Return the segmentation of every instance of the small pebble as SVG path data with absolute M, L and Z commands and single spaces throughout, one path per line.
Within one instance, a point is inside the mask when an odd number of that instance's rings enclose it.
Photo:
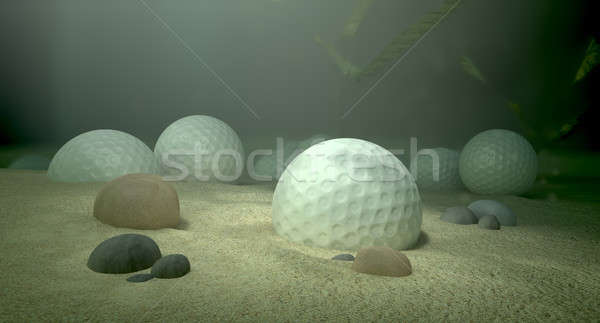
M 127 278 L 127 281 L 136 283 L 143 282 L 156 278 L 168 279 L 181 277 L 187 274 L 190 270 L 190 264 L 188 258 L 181 254 L 171 254 L 161 258 L 155 262 L 151 269 L 151 273 L 145 273 L 137 274 Z
M 349 254 L 339 254 L 335 256 L 331 259 L 333 260 L 350 261 L 354 261 L 355 257 L 353 255 Z
M 478 226 L 481 228 L 491 230 L 499 230 L 500 228 L 500 224 L 497 219 L 496 216 L 492 215 L 484 215 L 479 219 Z
M 188 258 L 181 254 L 171 254 L 161 258 L 152 266 L 151 273 L 154 277 L 159 278 L 167 279 L 172 278 L 176 278 L 181 277 L 187 274 L 190 270 L 190 264 Z

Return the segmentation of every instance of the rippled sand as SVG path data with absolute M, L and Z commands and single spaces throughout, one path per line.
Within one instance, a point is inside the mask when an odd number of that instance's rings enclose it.
M 441 222 L 438 218 L 446 207 L 466 204 L 481 197 L 462 192 L 424 193 L 422 238 L 416 249 L 405 251 L 413 266 L 413 274 L 402 278 L 374 276 L 356 273 L 350 269 L 351 263 L 328 260 L 341 251 L 312 248 L 287 242 L 274 232 L 270 223 L 270 204 L 273 192 L 273 184 L 245 185 L 175 183 L 180 199 L 183 222 L 180 228 L 149 231 L 112 228 L 97 221 L 92 215 L 93 200 L 102 183 L 77 184 L 53 183 L 41 172 L 0 169 L 0 321 L 42 321 L 73 320 L 145 322 L 150 321 L 284 321 L 303 322 L 330 321 L 592 321 L 600 318 L 600 203 L 534 200 L 517 197 L 493 197 L 508 204 L 517 213 L 519 226 L 493 231 Z M 97 274 L 86 267 L 87 256 L 99 242 L 118 234 L 131 232 L 146 234 L 156 241 L 164 254 L 184 253 L 192 263 L 192 271 L 182 278 L 169 280 L 154 279 L 148 282 L 136 284 L 125 282 L 131 274 L 115 275 Z

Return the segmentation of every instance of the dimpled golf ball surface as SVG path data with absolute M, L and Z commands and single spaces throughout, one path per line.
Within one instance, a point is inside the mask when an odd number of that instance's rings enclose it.
M 397 249 L 406 249 L 414 245 L 419 237 L 422 217 L 419 193 L 412 177 L 404 165 L 388 151 L 377 145 L 363 140 L 348 138 L 341 138 L 325 141 L 312 146 L 296 157 L 284 171 L 275 189 L 272 206 L 272 222 L 276 233 L 290 241 L 312 246 L 344 250 L 355 250 L 365 246 L 382 245 Z
M 501 129 L 493 129 L 479 133 L 468 142 L 461 153 L 459 164 L 459 170 L 460 176 L 466 187 L 474 193 L 483 194 L 521 194 L 530 189 L 537 175 L 537 157 L 533 148 L 527 140 L 515 132 Z
M 63 145 L 55 155 L 50 163 L 47 174 L 50 179 L 63 182 L 96 182 L 109 181 L 126 174 L 135 173 L 158 173 L 158 164 L 151 149 L 139 139 L 127 133 L 115 130 L 105 129 L 91 131 L 78 135 Z
M 221 120 L 213 117 L 202 115 L 191 115 L 175 121 L 164 130 L 157 141 L 155 148 L 155 153 L 160 164 L 161 174 L 178 180 L 197 181 L 212 180 L 216 179 L 224 181 L 235 180 L 243 170 L 244 158 L 244 152 L 241 140 L 233 129 Z M 179 163 L 188 171 L 187 175 L 177 168 L 169 166 L 163 159 L 165 154 L 171 162 Z M 238 155 L 239 159 L 237 162 L 233 155 Z
M 458 189 L 463 187 L 459 174 L 459 152 L 450 149 L 439 147 L 440 148 L 425 149 L 421 150 L 417 153 L 416 162 L 417 172 L 416 181 L 419 189 L 436 190 L 447 190 Z M 434 156 L 437 161 L 437 167 L 434 168 Z M 433 177 L 437 174 L 437 178 Z

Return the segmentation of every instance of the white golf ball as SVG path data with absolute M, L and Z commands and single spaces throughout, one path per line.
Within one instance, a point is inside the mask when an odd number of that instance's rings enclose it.
M 270 155 L 257 155 L 254 161 L 254 174 L 261 177 L 269 177 L 273 180 L 277 180 L 285 168 L 298 154 L 298 141 L 288 139 L 283 141 L 283 146 L 281 147 L 275 146 Z
M 48 177 L 55 181 L 68 182 L 86 182 L 109 181 L 126 174 L 135 173 L 148 173 L 155 174 L 158 170 L 158 164 L 150 148 L 140 140 L 129 134 L 117 130 L 101 129 L 83 133 L 73 138 L 63 145 L 54 156 L 48 168 Z
M 530 189 L 537 175 L 537 156 L 531 144 L 519 134 L 508 130 L 498 129 L 493 129 L 479 133 L 468 142 L 461 153 L 459 164 L 460 177 L 467 188 L 476 194 L 521 194 Z
M 242 174 L 244 163 L 244 151 L 242 143 L 236 132 L 224 122 L 216 118 L 203 115 L 192 115 L 180 119 L 172 123 L 162 132 L 157 141 L 154 152 L 159 162 L 161 175 L 170 180 L 206 181 L 211 180 L 234 181 Z
M 418 240 L 422 219 L 420 196 L 414 180 L 404 165 L 388 151 L 379 146 L 364 140 L 345 138 L 340 138 L 322 142 L 312 146 L 296 157 L 284 171 L 275 189 L 272 207 L 272 220 L 275 231 L 280 235 L 291 241 L 313 246 L 335 249 L 352 250 L 367 246 L 382 245 L 397 249 L 406 249 L 412 247 Z
M 13 169 L 34 170 L 47 170 L 51 160 L 45 156 L 36 154 L 26 154 L 13 161 L 7 168 Z
M 416 157 L 414 158 L 412 167 L 416 167 L 416 177 L 416 181 L 419 189 L 438 190 L 447 190 L 458 189 L 463 187 L 459 174 L 459 161 L 460 153 L 454 150 L 438 147 L 440 148 L 425 149 L 419 150 Z

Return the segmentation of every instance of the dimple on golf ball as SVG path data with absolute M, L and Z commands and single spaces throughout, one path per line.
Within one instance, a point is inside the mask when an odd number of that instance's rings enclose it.
M 312 146 L 297 156 L 287 167 L 278 182 L 274 194 L 272 206 L 272 220 L 275 231 L 281 236 L 291 241 L 324 248 L 347 250 L 355 250 L 361 247 L 377 245 L 387 246 L 396 249 L 407 249 L 414 245 L 419 237 L 422 220 L 420 197 L 417 187 L 412 177 L 404 165 L 388 151 L 379 146 L 364 140 L 348 138 L 340 138 L 322 142 Z
M 242 174 L 244 163 L 244 151 L 242 143 L 236 132 L 224 122 L 216 118 L 204 115 L 192 115 L 180 119 L 172 123 L 162 132 L 157 141 L 154 152 L 159 162 L 161 175 L 170 180 L 206 181 L 211 180 L 234 181 Z
M 415 179 L 419 189 L 438 190 L 447 190 L 458 189 L 463 187 L 459 174 L 459 159 L 460 155 L 458 151 L 440 147 L 436 148 L 419 150 L 416 157 L 413 159 L 411 167 L 416 167 L 413 175 L 416 173 Z
M 299 145 L 297 141 L 288 139 L 283 141 L 281 148 L 279 142 L 276 143 L 275 149 L 271 150 L 271 154 L 267 155 L 258 155 L 254 161 L 254 170 L 248 169 L 249 173 L 254 177 L 258 176 L 277 180 L 289 162 L 298 155 L 297 149 Z
M 135 173 L 157 173 L 158 165 L 153 153 L 147 145 L 132 135 L 120 131 L 107 129 L 101 129 L 83 133 L 73 138 L 63 145 L 54 156 L 48 168 L 47 176 L 52 180 L 66 182 L 86 182 L 109 181 L 126 174 Z
M 492 129 L 480 133 L 473 137 L 465 146 L 460 155 L 459 168 L 460 177 L 467 188 L 476 194 L 522 194 L 529 190 L 536 178 L 538 165 L 536 153 L 530 143 L 520 135 L 512 131 L 500 129 Z

